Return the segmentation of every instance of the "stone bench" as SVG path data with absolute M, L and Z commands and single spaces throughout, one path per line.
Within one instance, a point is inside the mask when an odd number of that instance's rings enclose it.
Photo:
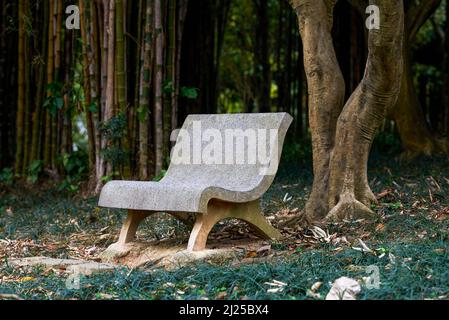
M 286 113 L 260 114 L 191 115 L 186 120 L 176 139 L 176 143 L 172 151 L 171 162 L 164 178 L 159 182 L 113 181 L 106 184 L 100 194 L 99 206 L 113 208 L 128 209 L 128 217 L 122 228 L 118 242 L 114 245 L 116 250 L 133 241 L 139 224 L 152 213 L 161 212 L 168 213 L 184 222 L 189 214 L 196 217 L 188 244 L 188 251 L 197 251 L 205 249 L 208 236 L 213 227 L 222 219 L 235 218 L 245 221 L 251 225 L 257 234 L 267 239 L 278 239 L 282 236 L 279 231 L 272 227 L 261 212 L 259 199 L 268 190 L 274 179 L 278 166 L 286 133 L 292 121 L 291 116 Z

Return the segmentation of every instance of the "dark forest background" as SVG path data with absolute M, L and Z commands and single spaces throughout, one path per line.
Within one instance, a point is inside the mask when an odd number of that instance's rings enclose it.
M 76 192 L 81 188 L 97 193 L 106 181 L 115 178 L 148 180 L 161 178 L 169 162 L 170 132 L 181 126 L 186 116 L 193 113 L 288 112 L 296 119 L 289 132 L 288 143 L 292 156 L 298 156 L 309 151 L 307 87 L 304 73 L 301 40 L 299 36 L 296 15 L 286 0 L 120 0 L 114 1 L 18 0 L 1 0 L 0 9 L 0 182 L 9 183 L 18 178 L 33 183 L 40 181 L 56 181 L 64 191 Z M 384 142 L 382 152 L 389 152 L 391 148 L 400 148 L 404 159 L 447 152 L 448 145 L 445 139 L 449 133 L 449 11 L 447 1 L 422 1 L 406 0 L 407 31 L 406 52 L 406 69 L 401 97 L 380 130 L 378 139 Z M 347 0 L 340 0 L 335 8 L 333 36 L 338 58 L 346 81 L 347 96 L 354 90 L 362 78 L 367 54 L 367 34 L 364 10 L 353 6 Z M 65 8 L 73 3 L 80 7 L 81 30 L 67 30 Z

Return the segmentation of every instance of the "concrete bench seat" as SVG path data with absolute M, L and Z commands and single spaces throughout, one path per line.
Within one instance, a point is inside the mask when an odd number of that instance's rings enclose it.
M 156 212 L 166 212 L 179 219 L 184 213 L 195 213 L 196 219 L 188 245 L 188 250 L 196 251 L 205 249 L 208 235 L 215 224 L 221 220 L 228 218 L 235 218 L 248 222 L 260 236 L 269 239 L 277 239 L 282 235 L 268 223 L 261 213 L 259 199 L 268 189 L 273 181 L 281 155 L 283 142 L 292 118 L 286 113 L 260 114 L 191 115 L 186 120 L 177 138 L 169 168 L 164 178 L 159 182 L 113 181 L 105 185 L 100 196 L 99 205 L 103 207 L 129 209 L 128 218 L 124 224 L 116 248 L 133 241 L 139 224 L 148 216 Z

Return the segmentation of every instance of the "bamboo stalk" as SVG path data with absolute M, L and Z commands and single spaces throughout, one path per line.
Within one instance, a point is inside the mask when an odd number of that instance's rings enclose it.
M 45 95 L 45 63 L 41 63 L 39 66 L 39 71 L 37 88 L 36 93 L 36 108 L 33 114 L 33 126 L 32 130 L 31 151 L 30 160 L 32 161 L 40 159 L 41 141 L 42 117 L 43 112 L 42 111 L 43 98 Z M 48 2 L 44 2 L 43 17 L 43 22 L 44 22 L 42 30 L 43 35 L 42 39 L 48 39 L 49 27 L 49 17 Z M 43 41 L 42 48 L 42 57 L 46 57 L 48 53 L 48 41 Z
M 80 0 L 79 3 L 80 12 L 81 30 L 82 43 L 83 57 L 83 84 L 85 95 L 85 101 L 84 106 L 86 115 L 86 119 L 88 136 L 88 153 L 90 170 L 93 171 L 95 167 L 95 140 L 91 109 L 92 102 L 91 95 L 91 83 L 90 74 L 89 70 L 91 62 L 89 60 L 88 47 L 89 43 L 88 30 L 88 21 L 86 17 L 86 13 L 85 0 Z
M 151 80 L 152 73 L 151 66 L 152 56 L 151 58 L 152 40 L 152 24 L 153 20 L 152 13 L 152 0 L 146 0 L 145 17 L 145 25 L 142 50 L 141 50 L 143 58 L 142 72 L 140 86 L 140 115 L 139 132 L 139 174 L 141 180 L 148 180 L 149 176 L 148 165 L 148 154 L 149 148 L 148 144 L 149 124 L 149 104 Z
M 155 10 L 155 15 L 154 13 L 155 21 L 156 47 L 156 68 L 155 91 L 155 119 L 154 117 L 155 125 L 155 174 L 158 175 L 162 172 L 163 166 L 163 111 L 162 82 L 163 76 L 162 72 L 163 68 L 163 35 L 161 1 L 159 0 L 154 0 Z
M 55 6 L 54 4 L 54 0 L 49 0 L 49 25 L 48 40 L 47 71 L 47 85 L 52 84 L 54 80 L 54 10 Z M 51 141 L 52 129 L 51 124 L 52 120 L 51 118 L 50 111 L 46 108 L 45 115 L 45 127 L 44 150 L 44 166 L 51 166 Z M 47 99 L 51 93 L 47 88 Z
M 18 51 L 18 90 L 17 105 L 16 128 L 16 144 L 15 167 L 15 171 L 18 175 L 22 174 L 23 162 L 24 147 L 23 142 L 24 136 L 23 129 L 24 119 L 25 97 L 25 55 L 24 51 L 25 43 L 25 26 L 24 22 L 25 14 L 25 0 L 19 0 L 18 8 L 19 26 Z

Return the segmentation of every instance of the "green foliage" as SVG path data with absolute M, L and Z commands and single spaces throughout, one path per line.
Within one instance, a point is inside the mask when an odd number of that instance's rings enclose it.
M 197 99 L 199 94 L 199 89 L 195 88 L 187 87 L 181 87 L 180 92 L 181 97 L 182 97 L 193 100 Z
M 112 172 L 110 175 L 106 175 L 102 177 L 101 176 L 101 181 L 104 183 L 110 182 L 111 181 L 116 177 L 120 175 L 120 172 L 116 171 Z
M 128 155 L 128 152 L 118 145 L 114 145 L 116 146 L 111 146 L 103 150 L 102 149 L 102 154 L 105 160 L 112 163 L 114 167 L 126 163 Z
M 400 138 L 397 132 L 391 132 L 385 131 L 387 132 L 379 132 L 376 136 L 375 140 L 374 140 L 372 149 L 375 151 L 384 153 L 389 154 L 394 154 L 399 153 L 402 149 Z
M 126 116 L 125 114 L 119 114 L 119 115 L 112 117 L 109 121 L 102 124 L 101 127 L 101 132 L 104 136 L 106 139 L 111 140 L 114 142 L 116 142 L 123 138 L 125 135 L 127 127 Z
M 283 159 L 288 162 L 292 162 L 308 160 L 310 159 L 312 154 L 312 150 L 310 142 L 304 142 L 298 143 L 294 142 L 296 143 L 286 143 L 284 147 L 283 154 Z
M 142 106 L 137 109 L 137 113 L 139 121 L 139 122 L 143 123 L 147 121 L 148 119 L 148 115 L 150 114 L 150 110 L 149 110 L 148 106 Z
M 199 90 L 198 88 L 188 87 L 181 87 L 180 90 L 180 95 L 181 97 L 189 99 L 194 100 L 198 98 Z M 163 93 L 167 95 L 172 94 L 174 91 L 174 85 L 172 80 L 165 80 L 163 83 Z
M 59 191 L 66 191 L 70 193 L 76 193 L 79 189 L 81 183 L 84 177 L 88 170 L 88 156 L 85 151 L 79 150 L 69 154 L 67 153 L 63 155 L 62 159 L 62 163 L 66 174 L 64 180 L 59 187 Z
M 170 94 L 174 92 L 174 88 L 173 81 L 171 80 L 165 80 L 163 83 L 163 93 L 166 94 Z
M 0 183 L 3 183 L 7 185 L 11 185 L 13 183 L 14 179 L 14 172 L 12 168 L 4 168 L 0 173 Z
M 418 47 L 430 44 L 432 41 L 436 40 L 437 35 L 435 31 L 435 27 L 434 24 L 439 27 L 443 29 L 445 24 L 445 7 L 447 3 L 443 1 L 444 4 L 440 5 L 436 11 L 431 18 L 426 21 L 417 34 L 413 46 L 415 50 Z
M 48 109 L 52 117 L 56 117 L 58 110 L 62 109 L 64 105 L 63 95 L 62 90 L 63 92 L 63 87 L 62 83 L 58 82 L 54 82 L 47 85 L 47 89 L 48 95 L 43 104 L 43 107 Z
M 64 154 L 63 159 L 63 165 L 65 170 L 68 175 L 76 177 L 79 177 L 86 172 L 88 168 L 87 164 L 88 162 L 88 158 L 87 154 L 83 151 L 76 151 L 69 154 L 68 153 Z
M 40 174 L 42 173 L 44 166 L 43 161 L 41 160 L 35 160 L 33 161 L 32 161 L 28 169 L 28 178 L 27 178 L 30 183 L 36 183 L 38 179 Z
M 100 130 L 104 137 L 112 143 L 106 148 L 102 150 L 102 154 L 105 160 L 112 163 L 114 167 L 119 166 L 127 162 L 128 155 L 128 151 L 123 148 L 120 143 L 121 139 L 125 137 L 127 129 L 126 115 L 122 113 L 112 118 L 107 122 L 102 124 Z
M 105 183 L 112 181 L 113 177 L 114 177 L 115 173 L 110 175 L 106 175 L 102 177 L 101 176 L 101 180 L 104 184 Z
M 88 110 L 92 113 L 98 113 L 99 111 L 99 109 L 96 103 L 91 103 L 89 107 L 88 105 Z
M 153 181 L 158 182 L 163 179 L 166 174 L 167 171 L 166 170 L 162 170 L 160 174 L 154 177 Z

